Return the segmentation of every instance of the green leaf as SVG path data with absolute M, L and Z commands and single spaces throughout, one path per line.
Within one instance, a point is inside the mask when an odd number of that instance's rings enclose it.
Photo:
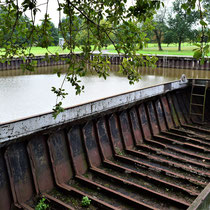
M 204 20 L 200 20 L 200 24 L 203 26 L 207 26 L 207 24 Z
M 183 5 L 182 3 L 182 8 L 185 10 L 189 9 L 188 8 L 188 6 L 185 2 Z
M 203 53 L 199 50 L 197 51 L 195 51 L 193 55 L 193 57 L 197 59 L 201 58 L 202 54 Z

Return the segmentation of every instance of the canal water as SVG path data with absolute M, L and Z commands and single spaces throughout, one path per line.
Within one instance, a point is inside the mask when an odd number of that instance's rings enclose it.
M 57 88 L 61 85 L 64 75 L 59 78 L 53 73 L 56 68 L 61 68 L 61 66 L 56 67 L 44 67 L 37 69 L 34 73 L 27 72 L 23 73 L 22 70 L 14 70 L 0 71 L 0 124 L 11 121 L 49 112 L 51 111 L 56 102 L 56 96 L 51 91 L 51 87 L 54 86 Z M 112 71 L 109 77 L 105 80 L 90 73 L 89 75 L 81 79 L 81 84 L 85 85 L 85 91 L 76 97 L 74 89 L 66 82 L 64 86 L 69 95 L 63 100 L 63 107 L 69 107 L 81 104 L 126 92 L 143 88 L 171 81 L 180 79 L 181 75 L 184 74 L 189 78 L 206 78 L 210 79 L 210 71 L 174 69 L 161 68 L 153 69 L 140 69 L 139 71 L 142 76 L 141 80 L 133 85 L 129 85 L 127 78 L 116 73 L 118 66 L 112 66 Z

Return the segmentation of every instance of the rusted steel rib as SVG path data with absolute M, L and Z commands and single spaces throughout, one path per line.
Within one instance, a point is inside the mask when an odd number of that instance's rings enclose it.
M 158 158 L 157 156 L 153 157 L 152 155 L 143 153 L 139 151 L 135 151 L 131 148 L 134 146 L 133 140 L 132 142 L 131 130 L 130 130 L 128 117 L 126 113 L 122 113 L 120 116 L 120 124 L 122 128 L 123 137 L 126 149 L 127 152 L 134 155 L 138 156 L 157 162 L 162 163 L 179 168 L 182 170 L 188 171 L 194 173 L 209 177 L 210 173 L 203 171 L 195 169 L 193 169 L 184 165 L 180 164 L 167 160 L 161 159 L 163 158 Z M 150 107 L 150 113 L 151 121 L 155 121 L 154 111 L 153 107 Z M 161 121 L 164 126 L 164 120 L 162 119 Z M 163 130 L 166 129 L 165 126 Z M 160 113 L 161 113 L 160 109 L 159 112 Z M 151 102 L 150 105 L 152 105 Z M 129 149 L 130 148 L 132 149 Z
M 28 205 L 24 203 L 23 203 L 19 205 L 21 206 L 21 207 L 26 210 L 34 210 L 34 208 L 33 208 Z
M 143 153 L 143 152 L 132 150 L 127 149 L 126 152 L 129 154 L 133 155 L 137 157 L 144 158 L 150 160 L 154 162 L 161 163 L 165 165 L 172 166 L 174 167 L 190 173 L 199 174 L 201 176 L 207 177 L 208 178 L 210 177 L 210 173 L 206 171 L 200 170 L 181 164 L 171 161 L 160 158 L 156 156 L 151 155 Z
M 193 157 L 198 158 L 202 160 L 206 160 L 210 161 L 210 158 L 204 155 L 200 155 L 190 151 L 186 151 L 186 150 L 175 147 L 169 144 L 163 142 L 161 143 L 159 142 L 163 139 L 159 136 L 154 136 L 152 140 L 148 139 L 145 139 L 146 142 L 152 145 L 155 144 L 156 144 L 165 148 L 165 149 L 169 149 L 176 152 L 180 153 L 184 155 L 186 155 L 190 157 Z
M 206 185 L 206 183 L 194 179 L 190 177 L 186 178 L 186 177 L 176 173 L 170 171 L 166 169 L 160 168 L 162 167 L 157 167 L 151 164 L 148 164 L 143 162 L 137 161 L 131 158 L 122 156 L 123 155 L 115 155 L 116 158 L 120 160 L 129 162 L 130 164 L 139 165 L 139 166 L 149 168 L 156 171 L 161 171 L 169 175 L 186 180 L 197 184 L 202 186 Z M 119 127 L 116 116 L 114 115 L 112 115 L 112 116 L 109 120 L 110 133 L 115 149 L 116 154 L 119 154 L 119 151 L 123 150 L 123 145 L 121 141 L 121 137 L 119 131 Z M 143 114 L 145 113 L 144 110 L 143 105 L 140 106 L 141 109 L 140 116 L 143 117 L 141 121 L 145 122 L 144 123 L 142 126 L 144 131 L 144 136 L 151 136 L 151 134 L 148 126 L 146 116 Z M 132 140 L 129 139 L 125 145 L 126 148 L 132 147 Z M 126 127 L 123 127 L 123 131 L 127 132 L 126 129 Z M 117 150 L 115 145 L 119 146 L 118 147 Z M 122 119 L 125 121 L 125 118 Z
M 53 171 L 52 171 L 50 159 L 48 154 L 49 152 L 47 142 L 47 137 L 41 136 L 41 135 L 35 137 L 31 139 L 27 146 L 28 157 L 29 157 L 34 183 L 36 191 L 37 194 L 41 193 L 41 194 L 49 191 L 53 189 L 54 187 L 54 182 Z
M 174 124 L 175 127 L 180 127 L 181 125 L 181 123 L 178 117 L 178 115 L 175 109 L 175 107 L 173 103 L 172 98 L 170 93 L 169 93 L 166 95 L 167 99 L 165 101 L 164 106 L 165 108 L 165 103 L 166 105 L 168 101 L 168 105 L 170 110 L 170 114 L 172 118 L 172 120 Z M 185 122 L 182 122 L 183 125 Z M 182 118 L 181 119 L 182 121 Z
M 150 153 L 154 153 L 155 154 L 160 155 L 166 158 L 169 157 L 172 159 L 173 159 L 180 162 L 187 163 L 193 165 L 197 167 L 210 168 L 210 165 L 195 161 L 192 160 L 188 158 L 184 158 L 177 154 L 177 155 L 172 154 L 163 150 L 149 146 L 150 145 L 143 145 L 139 145 L 138 144 L 137 149 L 142 149 L 140 150 L 146 151 Z
M 15 205 L 30 208 L 26 203 L 26 201 L 30 200 L 34 193 L 33 181 L 32 180 L 29 162 L 27 154 L 27 151 L 25 146 L 24 143 L 18 143 L 10 146 L 8 148 L 5 153 L 5 157 L 7 166 L 8 176 L 9 174 L 10 185 Z
M 188 148 L 194 150 L 196 150 L 202 152 L 209 153 L 210 155 L 210 149 L 205 148 L 205 146 L 200 146 L 193 144 L 185 142 L 182 142 L 180 139 L 179 141 L 165 136 L 160 134 L 155 135 L 153 136 L 160 139 L 160 141 L 170 142 L 168 143 L 175 145 L 180 145 L 184 147 L 184 148 Z
M 189 122 L 187 122 L 182 111 L 182 109 L 181 109 L 177 100 L 177 98 L 173 93 L 172 96 L 172 101 L 174 102 L 172 102 L 174 106 L 179 120 L 181 125 L 190 123 L 191 125 L 191 122 L 187 121 Z
M 183 124 L 182 127 L 185 128 L 190 129 L 194 131 L 204 132 L 202 133 L 206 134 L 204 133 L 209 134 L 210 134 L 210 131 L 207 129 L 196 126 L 196 127 L 192 125 Z
M 102 165 L 102 160 L 100 157 L 99 148 L 97 144 L 95 133 L 95 129 L 93 123 L 94 122 L 88 122 L 83 129 L 84 140 L 85 144 L 85 148 L 87 152 L 88 155 L 87 155 L 91 168 L 92 171 L 94 167 L 98 167 L 101 163 Z M 144 208 L 152 209 L 150 206 L 144 203 L 131 198 L 119 192 L 117 192 L 101 185 L 85 178 L 80 176 L 76 176 L 80 181 L 84 181 L 94 187 L 96 186 L 96 188 L 98 187 L 104 191 L 104 192 L 108 192 L 122 199 L 122 200 L 126 199 L 128 203 L 129 202 L 133 204 L 131 205 L 135 205 L 139 207 Z M 93 155 L 94 153 L 94 157 Z
M 46 193 L 44 193 L 43 196 L 47 198 L 50 202 L 51 203 L 55 203 L 53 204 L 57 206 L 56 207 L 60 209 L 61 208 L 65 208 L 69 210 L 74 210 L 76 209 L 71 206 L 52 196 Z
M 208 141 L 208 139 L 205 140 L 204 136 L 201 135 L 197 133 L 193 132 L 192 133 L 189 129 L 185 130 L 184 130 L 183 126 L 187 123 L 185 122 L 181 128 L 176 128 L 173 126 L 177 126 L 173 123 L 172 116 L 173 116 L 174 121 L 176 120 L 174 116 L 176 116 L 176 111 L 171 98 L 169 94 L 168 96 L 168 101 L 167 98 L 165 96 L 161 97 L 161 104 L 160 109 L 159 111 L 164 113 L 165 121 L 166 119 L 167 128 L 171 130 L 169 131 L 173 131 L 173 133 L 176 133 L 183 134 L 189 137 L 193 135 L 193 137 L 197 139 L 197 138 L 203 142 L 203 141 L 207 143 Z M 200 130 L 194 126 L 192 126 L 188 125 L 192 128 L 197 132 Z M 189 105 L 186 99 L 186 97 L 184 100 L 188 105 L 185 106 L 183 110 L 184 110 L 186 106 L 189 108 Z M 179 113 L 180 111 L 178 104 L 176 104 L 176 108 L 178 108 Z M 170 112 L 169 104 L 170 104 L 171 110 Z M 181 96 L 183 95 L 179 95 L 179 97 Z M 156 105 L 156 109 L 157 111 L 157 107 Z M 189 109 L 187 112 L 189 113 Z M 158 115 L 158 119 L 160 118 Z M 167 130 L 163 130 L 161 131 L 165 131 Z M 181 121 L 182 123 L 182 120 Z
M 105 160 L 104 163 L 104 165 L 110 168 L 112 168 L 122 173 L 127 173 L 132 175 L 138 178 L 142 178 L 152 182 L 158 185 L 161 185 L 167 188 L 168 187 L 179 190 L 192 196 L 196 196 L 199 194 L 195 192 L 187 189 L 178 185 L 165 181 L 161 179 L 156 178 L 146 174 L 130 169 L 117 164 L 112 162 L 108 160 Z
M 102 200 L 98 199 L 94 196 L 92 196 L 86 193 L 82 192 L 82 191 L 68 185 L 64 183 L 60 184 L 61 183 L 57 183 L 57 185 L 59 188 L 67 193 L 72 193 L 76 195 L 81 198 L 85 196 L 86 196 L 90 199 L 92 203 L 98 207 L 102 208 L 103 209 L 117 210 L 119 208 L 114 207 L 114 206 L 107 203 Z M 75 177 L 76 179 L 76 176 Z
M 163 169 L 160 167 L 156 167 L 152 165 L 148 164 L 132 159 L 132 158 L 119 155 L 114 156 L 118 159 L 118 160 L 123 161 L 136 166 L 145 168 L 153 170 L 159 172 L 163 172 L 169 176 L 173 177 L 177 177 L 178 178 L 186 181 L 187 182 L 188 182 L 199 185 L 203 187 L 206 186 L 207 183 L 205 182 L 199 181 L 190 177 L 188 177 L 181 175 L 177 173 L 172 172 L 169 170 Z
M 164 149 L 164 148 L 168 148 L 174 151 L 194 157 L 199 158 L 203 160 L 210 160 L 208 157 L 199 155 L 200 154 L 196 154 L 193 152 L 187 151 L 183 149 L 176 148 L 176 147 L 164 142 L 164 140 L 167 140 L 173 144 L 173 140 L 165 138 L 164 137 L 159 135 L 160 130 L 156 127 L 157 126 L 153 127 L 153 137 L 150 130 L 149 120 L 148 119 L 144 105 L 145 104 L 141 104 L 138 109 L 139 118 L 141 122 L 142 125 L 142 129 L 145 141 L 148 143 L 152 145 L 156 145 Z M 176 116 L 176 113 L 173 113 L 174 116 Z M 156 119 L 154 118 L 152 119 L 156 121 Z M 203 151 L 203 148 L 200 149 Z M 178 143 L 180 144 L 179 141 Z M 155 130 L 155 134 L 154 132 Z
M 171 100 L 171 96 L 169 94 L 168 98 L 169 96 L 169 102 L 172 107 L 173 105 L 178 115 L 180 122 L 182 126 L 182 127 L 191 129 L 196 131 L 200 130 L 199 131 L 209 134 L 210 134 L 210 131 L 204 128 L 200 128 L 197 126 L 192 125 L 192 123 L 190 123 L 184 119 L 183 112 L 182 112 L 178 102 L 177 99 L 177 98 L 173 93 L 172 98 Z M 172 100 L 173 99 L 173 102 Z
M 170 202 L 171 204 L 176 206 L 180 208 L 187 208 L 190 204 L 171 197 L 161 193 L 153 191 L 153 190 L 145 188 L 145 187 L 138 185 L 134 183 L 118 177 L 108 174 L 105 172 L 99 169 L 95 168 L 91 168 L 91 172 L 92 171 L 98 175 L 108 179 L 112 180 L 116 183 L 118 183 L 122 186 L 123 185 L 131 186 L 131 187 L 139 192 L 140 190 L 145 196 L 145 194 L 153 196 L 165 202 Z
M 131 129 L 130 129 L 128 116 L 126 112 L 124 112 L 120 114 L 119 119 L 120 117 L 120 122 L 122 133 L 123 138 L 125 146 L 125 151 L 126 151 L 130 154 L 155 162 L 160 163 L 178 168 L 182 170 L 187 171 L 191 173 L 199 174 L 202 176 L 204 176 L 209 177 L 210 173 L 203 171 L 191 168 L 184 165 L 160 158 L 156 156 L 155 157 L 152 155 L 143 153 L 143 152 L 133 150 L 134 144 L 133 138 L 131 134 Z M 149 105 L 149 112 L 151 124 L 153 124 L 154 121 L 155 123 L 156 118 L 155 120 L 154 110 L 151 103 Z M 158 128 L 153 126 L 155 125 L 152 126 L 154 130 Z M 157 133 L 159 131 L 154 131 L 154 133 Z M 162 123 L 164 123 L 164 121 L 162 118 Z
M 189 110 L 187 110 L 185 103 L 186 103 L 183 99 L 181 95 L 181 92 L 179 91 L 177 91 L 175 98 L 173 95 L 174 100 L 175 100 L 177 101 L 173 101 L 181 108 L 177 110 L 179 113 L 180 109 L 182 113 L 186 123 L 188 124 L 192 124 L 193 122 L 190 115 L 189 114 Z M 176 104 L 175 105 L 176 107 Z
M 158 102 L 159 109 L 162 109 L 161 112 L 165 113 L 163 114 L 164 116 L 167 129 L 171 129 L 175 127 L 179 127 L 178 126 L 177 124 L 179 123 L 175 123 L 175 119 L 174 121 L 172 115 L 173 114 L 177 115 L 176 114 L 174 110 L 170 111 L 170 107 L 166 96 L 161 96 L 159 101 L 158 99 Z M 158 118 L 159 120 L 159 117 Z M 177 120 L 178 122 L 178 119 Z
M 98 120 L 97 125 L 98 136 L 100 144 L 99 144 L 104 157 L 104 159 L 103 163 L 108 166 L 113 168 L 119 171 L 128 171 L 134 175 L 138 175 L 137 176 L 148 180 L 148 179 L 153 182 L 176 188 L 180 188 L 178 185 L 174 185 L 167 182 L 165 182 L 159 179 L 154 178 L 154 177 L 143 174 L 133 170 L 128 169 L 124 167 L 118 165 L 107 160 L 114 156 L 114 149 L 112 153 L 112 150 L 111 145 L 114 145 L 112 139 L 110 139 L 107 130 L 107 128 L 105 119 L 100 118 L 102 119 Z M 188 193 L 193 194 L 193 193 L 191 190 L 190 193 L 187 189 L 187 191 Z M 110 155 L 105 155 L 107 154 L 107 150 L 109 151 L 108 154 Z M 186 189 L 183 188 L 182 190 L 186 190 Z M 110 146 L 109 142 L 108 144 L 109 141 L 111 144 Z
M 0 198 L 4 198 L 5 199 L 1 199 L 0 204 L 0 209 L 10 209 L 10 206 L 12 202 L 12 199 L 10 191 L 10 185 L 8 176 L 8 172 L 6 166 L 5 160 L 4 159 L 3 152 L 4 151 L 0 150 L 0 178 Z
M 88 196 L 92 201 L 95 205 L 108 209 L 117 209 L 105 202 L 87 194 L 77 189 L 66 184 L 67 183 L 73 178 L 73 168 L 72 168 L 66 140 L 66 135 L 62 132 L 57 132 L 56 134 L 51 136 L 48 140 L 51 162 L 52 163 L 56 184 L 59 188 L 64 190 L 68 192 L 71 192 L 79 196 L 79 197 Z
M 192 137 L 201 141 L 202 142 L 206 143 L 210 143 L 210 137 L 205 136 L 204 132 L 202 136 L 201 132 L 200 134 L 198 130 L 196 130 L 196 132 L 192 131 L 188 129 L 184 129 L 183 127 L 181 128 L 172 128 L 171 127 L 170 132 L 176 133 L 174 134 L 184 135 L 188 137 Z M 197 131 L 199 133 L 196 133 Z
M 184 142 L 184 137 L 182 140 L 178 140 L 176 137 L 176 140 L 168 137 L 164 136 L 164 134 L 170 134 L 170 136 L 178 137 L 177 136 L 179 135 L 171 134 L 168 132 L 164 131 L 166 130 L 164 118 L 162 115 L 162 110 L 160 106 L 156 106 L 158 114 L 158 118 L 160 123 L 158 123 L 158 121 L 156 117 L 155 110 L 151 101 L 147 105 L 147 109 L 149 117 L 149 121 L 151 125 L 153 135 L 161 138 L 168 142 L 171 142 L 172 144 L 176 144 L 180 145 L 194 149 L 199 150 L 206 152 L 210 152 L 208 149 L 202 146 L 195 145 L 191 143 Z M 194 142 L 199 142 L 195 140 L 194 140 Z
M 85 184 L 90 186 L 96 189 L 100 189 L 102 191 L 118 198 L 126 202 L 127 203 L 131 203 L 129 204 L 135 206 L 139 208 L 150 209 L 155 209 L 155 208 L 140 201 L 136 200 L 121 193 L 113 190 L 111 189 L 94 182 L 84 177 L 78 176 L 76 176 L 77 179 Z
M 204 147 L 210 147 L 210 142 L 205 142 L 198 139 L 187 136 L 186 137 L 182 135 L 180 135 L 176 133 L 172 133 L 169 131 L 165 131 L 161 133 L 164 134 L 173 138 L 176 138 L 177 140 L 191 142 L 191 143 L 196 145 L 200 145 Z
M 53 177 L 52 170 L 50 166 L 50 159 L 48 155 L 48 150 L 46 141 L 47 139 L 42 136 L 38 136 L 38 137 L 33 138 L 29 143 L 27 147 L 28 151 L 28 154 L 30 159 L 33 176 L 35 185 L 37 192 L 37 193 L 41 193 L 43 197 L 44 196 L 52 203 L 57 207 L 61 207 L 65 209 L 74 209 L 73 207 L 69 205 L 47 193 L 46 192 L 51 190 L 55 187 Z
M 88 123 L 84 128 L 83 130 L 84 134 L 85 142 L 89 142 L 87 138 L 87 134 L 88 132 L 92 142 L 90 147 L 89 144 L 87 148 L 88 157 L 92 152 L 93 151 L 97 154 L 96 151 L 98 151 L 98 149 L 96 143 L 96 138 L 95 136 L 94 127 L 92 123 Z M 94 167 L 93 167 L 90 169 L 96 173 L 99 173 L 100 175 L 105 176 L 109 179 L 111 178 L 114 179 L 124 185 L 126 182 L 128 185 L 128 181 L 123 180 L 112 175 L 110 175 L 97 169 Z M 139 189 L 143 190 L 145 194 L 145 192 L 155 193 L 157 197 L 158 196 L 161 196 L 162 199 L 170 199 L 167 196 L 159 194 L 158 195 L 153 191 L 140 186 L 138 186 L 138 191 Z M 93 161 L 91 156 L 90 155 L 89 160 L 90 164 L 97 167 L 101 162 L 100 160 L 100 163 L 96 162 Z M 107 140 L 107 138 L 103 138 L 105 134 L 103 130 L 102 140 L 101 138 L 101 144 L 105 143 L 106 146 Z M 100 124 L 101 126 L 102 121 L 99 121 L 97 125 L 97 128 L 100 129 L 104 128 L 105 126 L 104 124 L 102 128 L 101 127 Z M 134 183 L 129 182 L 129 186 L 130 185 L 137 187 Z M 108 148 L 105 146 L 105 149 L 109 151 L 110 148 Z M 180 202 L 181 204 L 180 205 L 186 205 L 186 203 L 184 204 L 181 202 Z M 129 133 L 126 134 L 129 135 Z M 100 130 L 99 133 L 100 135 Z M 173 199 L 172 200 L 175 202 Z M 99 155 L 95 155 L 97 156 Z

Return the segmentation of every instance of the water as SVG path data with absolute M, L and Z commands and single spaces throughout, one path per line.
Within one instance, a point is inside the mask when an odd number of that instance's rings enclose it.
M 51 86 L 60 87 L 61 83 L 62 83 L 63 75 L 59 78 L 54 74 L 52 72 L 54 67 L 47 67 L 43 68 L 40 68 L 34 73 L 27 72 L 23 74 L 22 70 L 16 70 L 0 71 L 0 123 L 3 123 L 44 113 L 51 111 L 56 102 L 56 96 L 51 91 Z M 67 83 L 63 86 L 69 94 L 63 101 L 63 107 L 69 107 L 85 103 L 96 100 L 130 91 L 175 80 L 179 79 L 183 73 L 189 78 L 210 78 L 210 71 L 173 69 L 165 69 L 161 68 L 155 69 L 141 69 L 140 72 L 142 76 L 142 80 L 134 85 L 129 85 L 127 78 L 119 75 L 115 71 L 118 67 L 116 66 L 112 66 L 113 71 L 106 80 L 99 78 L 95 75 L 89 75 L 81 79 L 83 84 L 85 85 L 85 91 L 80 96 L 76 96 L 74 89 Z

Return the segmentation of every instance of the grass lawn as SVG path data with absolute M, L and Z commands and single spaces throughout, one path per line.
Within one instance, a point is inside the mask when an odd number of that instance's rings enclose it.
M 143 49 L 143 50 L 137 52 L 144 54 L 151 54 L 158 55 L 156 54 L 167 55 L 178 55 L 193 56 L 194 52 L 193 49 L 197 48 L 197 47 L 188 43 L 183 43 L 181 47 L 181 51 L 178 51 L 178 45 L 176 44 L 172 44 L 168 46 L 166 45 L 168 44 L 162 44 L 162 47 L 163 51 L 160 51 L 159 52 L 157 43 L 150 43 L 152 44 L 148 44 L 148 47 Z M 107 47 L 108 51 L 108 52 L 112 53 L 116 53 L 116 49 L 115 51 L 113 45 L 111 45 Z M 210 53 L 207 55 L 210 56 Z
M 32 47 L 31 49 L 31 53 L 33 53 L 35 55 L 45 55 L 43 54 L 48 53 L 49 55 L 51 54 L 55 54 L 57 52 L 62 54 L 63 53 L 68 53 L 70 52 L 66 49 L 67 50 L 63 50 L 58 46 L 52 46 L 48 48 L 48 50 L 44 48 L 40 47 Z M 77 48 L 76 47 L 75 52 L 80 52 L 79 48 Z M 3 54 L 3 51 L 1 47 L 0 55 L 1 54 Z
M 31 53 L 35 54 L 36 55 L 45 55 L 43 54 L 48 53 L 49 55 L 51 54 L 55 54 L 56 52 L 58 53 L 62 53 L 60 54 L 65 53 L 69 53 L 69 50 L 65 49 L 66 50 L 62 50 L 59 46 L 52 46 L 48 48 L 48 50 L 44 48 L 38 47 L 32 47 L 31 49 Z M 79 48 L 76 48 L 75 52 L 79 52 L 80 51 Z
M 178 47 L 176 44 L 172 44 L 168 46 L 166 45 L 168 44 L 162 44 L 163 51 L 160 51 L 159 52 L 157 43 L 150 43 L 152 44 L 148 44 L 148 47 L 143 49 L 143 50 L 137 52 L 144 54 L 148 54 L 159 55 L 157 54 L 166 55 L 176 55 L 193 56 L 193 49 L 197 48 L 196 47 L 196 46 L 191 45 L 188 43 L 183 43 L 181 49 L 183 50 L 179 51 L 178 52 Z M 69 51 L 67 50 L 63 50 L 58 46 L 52 46 L 48 48 L 48 50 L 45 49 L 40 47 L 32 47 L 30 52 L 36 55 L 44 55 L 45 53 L 52 54 L 50 53 L 54 54 L 57 52 L 62 54 L 65 53 L 69 53 Z M 116 53 L 116 50 L 115 50 L 113 45 L 109 45 L 106 49 L 104 47 L 104 50 L 107 50 L 106 53 Z M 80 49 L 76 47 L 75 52 L 80 52 Z M 207 55 L 210 56 L 210 53 Z M 1 55 L 2 53 L 2 52 L 0 53 Z

